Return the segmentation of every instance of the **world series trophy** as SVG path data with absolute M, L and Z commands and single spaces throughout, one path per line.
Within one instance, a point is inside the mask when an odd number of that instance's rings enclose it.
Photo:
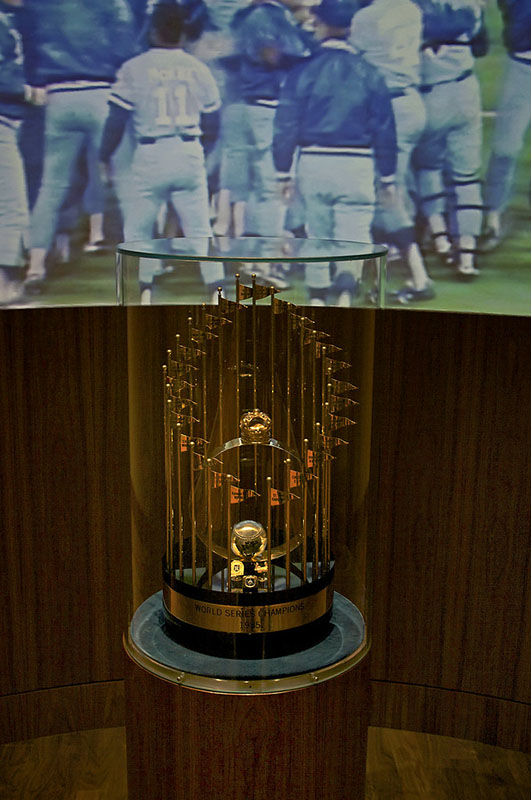
M 297 306 L 276 297 L 278 289 L 258 284 L 253 274 L 251 287 L 242 284 L 236 274 L 236 301 L 228 300 L 219 289 L 217 307 L 197 307 L 179 333 L 163 367 L 166 498 L 166 542 L 163 563 L 163 610 L 167 632 L 173 639 L 201 652 L 232 658 L 261 658 L 296 652 L 326 637 L 333 604 L 334 557 L 331 526 L 332 468 L 335 448 L 348 443 L 336 434 L 356 423 L 347 414 L 356 401 L 350 395 L 356 387 L 343 378 L 350 365 L 339 358 L 340 349 Z

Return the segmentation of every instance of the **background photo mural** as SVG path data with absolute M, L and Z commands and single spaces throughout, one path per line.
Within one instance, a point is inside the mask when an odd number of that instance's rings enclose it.
M 530 234 L 531 4 L 526 0 L 269 0 L 165 0 L 0 0 L 0 301 L 4 307 L 115 304 L 115 246 L 119 241 L 181 236 L 225 236 L 283 237 L 286 242 L 302 237 L 373 242 L 389 247 L 385 303 L 389 307 L 528 315 L 531 307 Z M 294 290 L 299 303 L 369 306 L 375 301 L 354 272 L 342 270 L 332 262 L 317 274 L 300 263 L 262 264 L 258 281 Z M 211 283 L 206 270 L 181 268 L 178 261 L 153 278 L 152 303 L 208 302 L 225 277 L 218 269 Z

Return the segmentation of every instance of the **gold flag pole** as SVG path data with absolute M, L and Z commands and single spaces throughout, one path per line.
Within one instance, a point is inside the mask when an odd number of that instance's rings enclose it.
M 285 563 L 286 573 L 286 589 L 290 588 L 291 556 L 291 521 L 290 478 L 291 459 L 287 458 L 285 461 L 286 469 L 286 484 L 288 488 L 288 497 L 285 503 L 285 522 L 286 544 L 286 559 Z
M 270 341 L 270 348 L 271 386 L 271 424 L 272 436 L 276 439 L 275 414 L 275 335 L 276 317 L 274 308 L 275 299 L 273 293 L 271 296 Z
M 167 383 L 168 369 L 164 364 L 163 369 L 164 403 L 164 439 L 165 461 L 166 487 L 166 561 L 168 570 L 171 570 L 171 553 L 172 547 L 171 524 L 171 469 L 170 446 L 170 432 L 169 407 L 171 400 L 168 396 L 168 387 Z M 171 355 L 171 351 L 168 351 Z
M 271 504 L 272 498 L 272 477 L 269 475 L 266 479 L 267 485 L 267 500 L 268 498 L 267 507 L 267 563 L 268 585 L 268 590 L 273 591 L 272 560 L 272 508 Z
M 317 367 L 317 337 L 314 329 L 311 333 L 311 349 L 312 385 L 313 389 L 312 396 L 312 436 L 314 436 L 315 430 L 315 426 L 317 421 L 316 416 L 316 389 Z
M 228 479 L 225 484 L 226 488 L 226 524 L 227 546 L 227 591 L 231 592 L 231 536 L 232 532 L 231 519 L 231 483 Z
M 253 369 L 253 408 L 256 409 L 257 407 L 257 343 L 256 310 L 256 298 L 255 294 L 256 286 L 256 275 L 254 272 L 252 275 L 252 347 Z
M 323 467 L 322 496 L 322 524 L 323 570 L 328 566 L 329 558 L 329 537 L 330 533 L 329 516 L 329 508 L 328 501 L 331 463 L 331 459 L 326 458 Z M 325 401 L 323 409 L 323 434 L 329 435 L 329 403 Z
M 238 272 L 235 276 L 236 284 L 236 296 L 235 319 L 236 356 L 235 363 L 236 391 L 236 421 L 235 430 L 239 433 L 240 417 L 240 334 L 240 277 Z M 236 477 L 240 479 L 240 452 L 238 448 L 237 456 L 236 473 Z
M 315 427 L 315 432 L 313 449 L 313 453 L 315 478 L 315 515 L 314 546 L 315 550 L 314 555 L 314 567 L 312 579 L 314 580 L 318 578 L 319 574 L 319 538 L 320 515 L 319 511 L 320 507 L 321 487 L 320 438 L 321 428 L 320 423 L 316 422 Z
M 305 412 L 304 407 L 305 389 L 304 385 L 305 379 L 304 348 L 304 336 L 306 328 L 303 319 L 300 319 L 300 326 L 299 346 L 300 350 L 300 438 L 304 440 L 305 432 Z
M 304 469 L 302 477 L 303 483 L 303 528 L 302 551 L 302 563 L 303 581 L 307 582 L 307 558 L 308 550 L 307 546 L 308 528 L 308 482 L 305 475 L 307 464 L 309 444 L 309 441 L 306 437 L 303 441 L 303 459 Z
M 207 361 L 204 357 L 201 362 L 202 388 L 202 407 L 203 429 L 203 437 L 206 441 L 207 437 L 207 377 L 206 373 L 207 369 Z M 206 304 L 203 304 L 201 314 L 201 328 L 204 333 L 206 330 Z
M 256 308 L 256 275 L 254 272 L 252 275 L 252 356 L 253 378 L 253 409 L 257 409 L 257 331 Z M 257 448 L 255 445 L 253 449 L 254 473 L 254 491 L 258 494 L 258 453 Z M 255 495 L 254 502 L 255 514 L 258 509 L 258 497 Z
M 192 581 L 195 585 L 196 577 L 196 568 L 197 552 L 196 548 L 197 544 L 196 539 L 196 532 L 195 499 L 195 482 L 194 478 L 195 456 L 195 442 L 191 441 L 189 442 L 190 464 L 190 501 L 191 523 L 191 537 L 192 559 Z
M 321 421 L 324 422 L 323 414 L 325 401 L 326 401 L 326 363 L 325 365 L 326 357 L 326 346 L 321 344 L 321 394 L 322 414 Z
M 212 504 L 211 489 L 212 491 L 211 478 L 212 473 L 211 466 L 211 459 L 207 459 L 207 468 L 206 472 L 207 484 L 207 530 L 208 542 L 207 546 L 208 554 L 207 569 L 208 589 L 212 588 L 213 569 L 212 552 L 212 534 L 213 530 L 212 511 Z
M 188 340 L 190 344 L 191 350 L 191 356 L 192 362 L 195 366 L 196 355 L 195 350 L 196 349 L 194 345 L 197 344 L 198 349 L 201 346 L 197 343 L 195 343 L 192 337 L 193 320 L 190 315 L 187 320 L 188 324 Z M 193 399 L 197 401 L 197 381 L 194 385 L 192 393 Z M 194 424 L 192 419 L 190 422 L 190 436 L 193 437 L 194 433 Z
M 286 421 L 287 427 L 286 436 L 286 440 L 288 448 L 291 447 L 291 366 L 291 317 L 289 312 L 287 312 L 286 317 L 287 334 L 286 353 Z
M 223 325 L 219 324 L 219 331 L 218 356 L 218 388 L 219 398 L 218 402 L 219 414 L 219 445 L 223 446 L 224 442 L 223 431 Z M 222 292 L 222 287 L 218 287 L 218 308 L 221 314 L 220 308 L 219 309 Z
M 179 576 L 182 581 L 183 575 L 183 539 L 182 516 L 182 498 L 181 475 L 181 441 L 182 425 L 178 422 L 176 426 L 177 438 L 176 475 L 177 483 L 177 508 L 176 523 L 178 527 L 178 556 Z M 175 446 L 175 440 L 173 444 Z

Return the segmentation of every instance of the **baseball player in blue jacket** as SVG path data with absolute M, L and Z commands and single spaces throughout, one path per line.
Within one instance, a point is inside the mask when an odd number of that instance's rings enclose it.
M 457 277 L 469 281 L 479 274 L 475 261 L 477 240 L 481 230 L 482 202 L 480 179 L 482 130 L 480 88 L 474 69 L 473 44 L 482 26 L 482 0 L 417 0 L 423 14 L 423 41 L 421 67 L 421 87 L 427 111 L 427 125 L 414 156 L 422 211 L 431 231 L 437 251 L 446 256 L 451 250 L 448 217 L 452 218 L 456 229 L 452 231 Z
M 243 227 L 246 233 L 268 236 L 282 233 L 285 211 L 285 207 L 277 193 L 276 180 L 271 151 L 274 117 L 282 84 L 292 66 L 309 55 L 308 40 L 290 9 L 299 4 L 300 0 L 256 0 L 246 8 L 242 8 L 234 19 L 233 30 L 236 51 L 240 57 L 233 83 L 239 99 L 231 105 L 231 117 L 223 136 L 225 149 L 225 164 L 222 163 L 222 188 L 228 190 L 234 200 L 252 204 L 252 213 L 248 213 Z
M 410 268 L 411 280 L 397 292 L 397 298 L 402 302 L 431 299 L 434 295 L 432 283 L 427 273 L 419 246 L 416 241 L 413 207 L 408 195 L 408 183 L 411 155 L 423 132 L 426 121 L 426 113 L 424 103 L 418 89 L 420 81 L 420 49 L 422 38 L 422 13 L 413 0 L 372 0 L 354 15 L 349 41 L 372 64 L 380 70 L 391 96 L 397 134 L 398 159 L 396 176 L 397 194 L 396 202 L 391 209 L 377 208 L 373 233 L 382 241 L 397 248 L 403 261 Z
M 527 0 L 498 0 L 504 23 L 504 42 L 507 49 L 507 64 L 497 114 L 491 157 L 489 162 L 485 185 L 485 204 L 487 208 L 483 245 L 484 249 L 491 249 L 499 243 L 501 232 L 501 216 L 509 201 L 517 162 L 531 119 L 531 3 Z
M 103 238 L 103 189 L 99 176 L 97 155 L 106 114 L 108 94 L 118 67 L 135 50 L 135 25 L 127 0 L 46 0 L 27 0 L 27 13 L 31 15 L 32 25 L 26 48 L 28 80 L 33 88 L 46 101 L 45 144 L 43 178 L 31 218 L 31 247 L 30 264 L 26 279 L 27 289 L 36 290 L 46 276 L 45 259 L 54 237 L 59 212 L 70 185 L 71 175 L 80 154 L 84 149 L 88 171 L 90 207 L 86 209 L 90 216 L 91 224 L 89 251 Z
M 10 304 L 18 298 L 20 287 L 20 271 L 23 261 L 23 250 L 28 230 L 28 209 L 24 171 L 17 141 L 17 133 L 24 114 L 25 98 L 25 82 L 22 43 L 17 23 L 17 7 L 22 5 L 21 0 L 0 0 L 0 212 L 0 304 Z
M 324 0 L 315 10 L 315 34 L 321 45 L 309 61 L 291 70 L 281 93 L 274 126 L 273 155 L 279 182 L 288 185 L 295 179 L 304 200 L 308 236 L 316 238 L 353 240 L 370 243 L 375 204 L 375 174 L 379 175 L 380 189 L 384 203 L 394 199 L 397 150 L 395 123 L 389 92 L 380 73 L 347 43 L 352 17 L 357 5 L 346 0 Z M 323 266 L 315 267 L 308 265 L 306 272 L 306 281 L 313 304 L 333 302 L 328 295 L 331 285 L 329 270 Z M 343 270 L 335 277 L 334 301 L 349 304 L 360 276 Z
M 126 62 L 120 70 L 109 100 L 109 115 L 106 121 L 100 153 L 100 160 L 107 165 L 120 142 L 129 119 L 132 121 L 136 143 L 131 170 L 130 199 L 123 209 L 125 238 L 129 241 L 151 239 L 156 218 L 161 205 L 171 200 L 178 214 L 183 232 L 188 237 L 211 237 L 208 195 L 203 146 L 200 139 L 207 145 L 215 143 L 219 121 L 220 96 L 214 78 L 206 65 L 182 49 L 184 13 L 178 4 L 158 4 L 151 18 L 150 49 Z M 223 264 L 206 264 L 202 268 L 203 279 L 213 292 L 223 278 Z M 146 292 L 144 302 L 148 302 L 155 266 L 153 260 L 144 259 L 140 265 L 141 290 Z

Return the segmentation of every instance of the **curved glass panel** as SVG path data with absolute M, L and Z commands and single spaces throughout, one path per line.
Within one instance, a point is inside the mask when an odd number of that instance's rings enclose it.
M 119 301 L 126 305 L 191 304 L 217 302 L 217 291 L 220 286 L 224 297 L 234 298 L 235 275 L 239 273 L 242 284 L 250 285 L 254 274 L 257 285 L 273 287 L 281 292 L 284 300 L 303 305 L 359 306 L 378 307 L 382 303 L 385 274 L 385 247 L 356 242 L 298 238 L 246 237 L 241 238 L 214 237 L 193 239 L 180 238 L 124 243 L 117 247 L 117 281 Z

